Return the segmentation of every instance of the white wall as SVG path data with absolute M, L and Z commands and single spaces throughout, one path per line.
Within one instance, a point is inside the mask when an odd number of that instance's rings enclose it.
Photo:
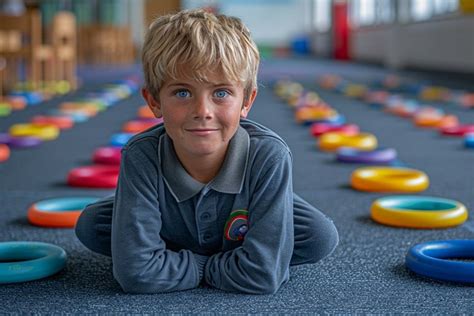
M 311 27 L 311 12 L 312 0 L 182 0 L 182 4 L 184 9 L 196 8 L 204 6 L 217 6 L 219 13 L 239 17 L 243 21 L 250 30 L 254 41 L 258 44 L 273 46 L 287 46 L 295 36 L 307 34 Z
M 438 70 L 457 71 L 469 73 L 474 73 L 474 15 L 466 15 L 415 23 L 387 27 L 361 29 L 353 31 L 351 39 L 351 55 L 354 60 L 374 61 L 382 63 L 393 68 L 414 67 Z

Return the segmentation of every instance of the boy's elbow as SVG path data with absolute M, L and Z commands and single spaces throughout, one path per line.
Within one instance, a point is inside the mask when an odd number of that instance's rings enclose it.
M 262 295 L 275 294 L 280 288 L 282 284 L 286 282 L 287 278 L 280 278 L 273 273 L 260 273 L 258 278 L 254 278 L 253 281 L 242 287 L 244 292 L 249 294 Z
M 152 293 L 151 289 L 150 289 L 148 284 L 147 284 L 141 280 L 140 276 L 134 273 L 126 272 L 120 272 L 114 271 L 114 276 L 116 280 L 119 284 L 125 293 L 134 294 L 148 294 Z

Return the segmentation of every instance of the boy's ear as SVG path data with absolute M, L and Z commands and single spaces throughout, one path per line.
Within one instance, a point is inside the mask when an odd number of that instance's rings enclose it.
M 147 89 L 143 88 L 142 87 L 141 94 L 142 92 L 142 96 L 145 100 L 151 111 L 154 113 L 155 117 L 159 118 L 162 117 L 161 108 L 161 106 L 159 102 L 155 100 L 155 99 L 153 96 Z
M 241 110 L 241 116 L 242 118 L 246 118 L 250 110 L 257 95 L 257 89 L 253 89 L 247 100 L 244 100 L 244 103 Z

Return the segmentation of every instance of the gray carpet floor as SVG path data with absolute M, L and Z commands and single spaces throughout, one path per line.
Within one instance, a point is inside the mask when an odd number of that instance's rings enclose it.
M 354 191 L 348 186 L 350 174 L 358 165 L 337 163 L 333 154 L 318 151 L 307 127 L 294 123 L 292 110 L 273 94 L 272 81 L 284 75 L 300 81 L 309 89 L 318 91 L 323 99 L 363 130 L 374 133 L 382 146 L 393 147 L 398 150 L 400 159 L 408 166 L 426 171 L 432 183 L 423 194 L 459 200 L 471 210 L 474 206 L 474 150 L 463 149 L 461 139 L 439 136 L 435 131 L 416 128 L 411 122 L 392 116 L 358 101 L 318 88 L 315 79 L 320 74 L 334 72 L 364 81 L 383 77 L 387 72 L 381 67 L 305 59 L 263 60 L 260 76 L 261 88 L 250 117 L 278 132 L 291 147 L 294 158 L 294 190 L 333 219 L 340 233 L 340 243 L 332 255 L 316 264 L 291 268 L 291 280 L 276 294 L 259 296 L 228 293 L 206 287 L 183 292 L 152 295 L 125 295 L 112 277 L 110 259 L 90 252 L 79 243 L 71 229 L 49 229 L 31 226 L 26 219 L 26 210 L 30 204 L 46 198 L 76 195 L 104 196 L 114 191 L 70 188 L 64 183 L 68 170 L 79 165 L 90 164 L 93 149 L 107 144 L 111 135 L 120 130 L 122 124 L 135 117 L 137 108 L 144 103 L 137 93 L 90 120 L 62 133 L 60 137 L 35 149 L 13 151 L 10 159 L 0 165 L 0 241 L 24 240 L 48 242 L 61 246 L 68 252 L 67 267 L 57 275 L 41 280 L 18 284 L 0 285 L 0 314 L 79 314 L 88 313 L 111 314 L 121 313 L 214 314 L 433 314 L 471 314 L 474 310 L 474 286 L 425 279 L 408 271 L 404 265 L 405 254 L 412 245 L 425 241 L 444 239 L 473 239 L 474 225 L 472 218 L 460 227 L 438 230 L 418 230 L 388 227 L 374 223 L 368 215 L 372 200 L 385 195 Z M 11 124 L 28 121 L 34 115 L 57 107 L 59 103 L 74 97 L 70 95 L 58 98 L 0 119 L 0 132 L 6 131 Z M 117 78 L 117 72 L 104 73 L 97 71 L 84 71 L 84 85 L 77 95 Z M 418 80 L 433 80 L 454 87 L 463 88 L 469 84 L 464 80 L 419 73 L 406 73 Z M 474 110 L 439 104 L 448 112 L 459 116 L 464 123 L 474 123 Z M 136 70 L 119 71 L 119 77 Z

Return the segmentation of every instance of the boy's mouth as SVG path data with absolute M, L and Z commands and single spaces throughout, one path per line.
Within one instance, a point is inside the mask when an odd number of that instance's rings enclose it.
M 185 130 L 193 134 L 201 136 L 205 136 L 217 131 L 218 131 L 218 129 L 208 128 L 198 128 L 194 129 L 187 129 Z

